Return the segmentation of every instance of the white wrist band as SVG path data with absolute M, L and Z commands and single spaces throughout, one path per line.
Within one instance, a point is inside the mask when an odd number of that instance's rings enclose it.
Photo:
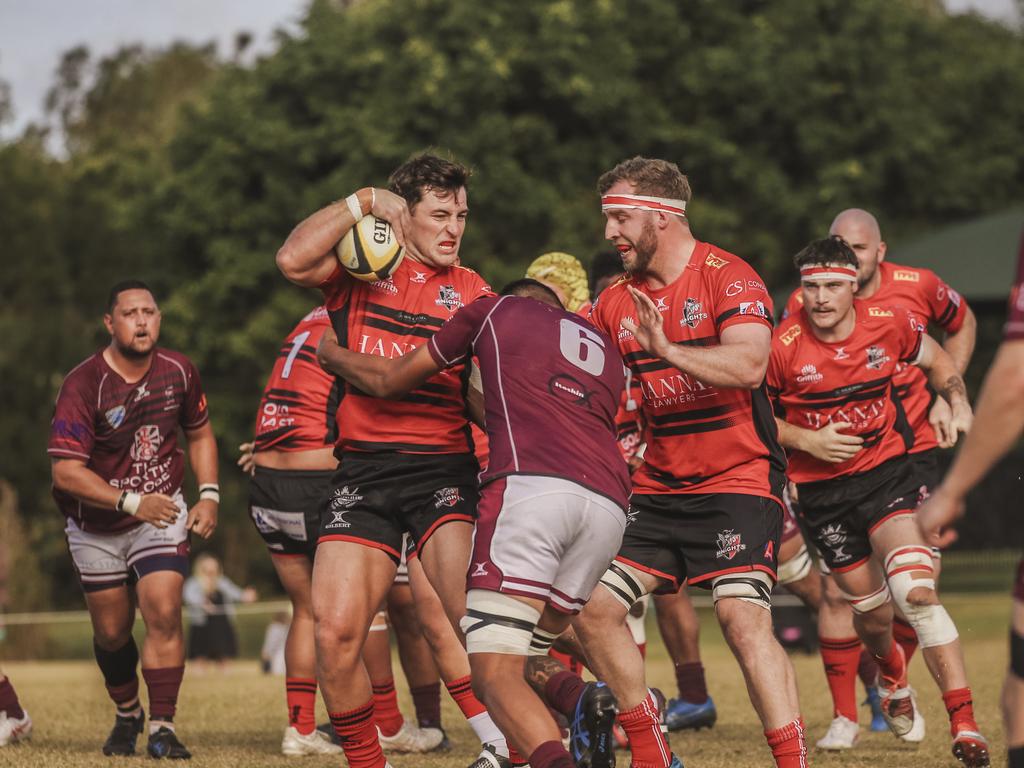
M 121 511 L 133 516 L 137 514 L 140 505 L 142 500 L 142 495 L 132 492 L 127 492 L 123 498 L 119 505 Z
M 364 216 L 361 206 L 356 193 L 354 193 L 346 197 L 345 201 L 356 223 L 358 223 Z
M 199 495 L 200 500 L 211 500 L 219 504 L 220 498 L 219 491 L 209 488 L 208 488 L 201 491 Z

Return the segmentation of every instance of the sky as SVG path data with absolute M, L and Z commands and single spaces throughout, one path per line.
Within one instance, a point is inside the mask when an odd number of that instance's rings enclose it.
M 308 0 L 0 0 L 0 79 L 10 84 L 14 109 L 14 120 L 0 127 L 0 138 L 11 138 L 19 134 L 27 124 L 43 119 L 43 103 L 62 53 L 80 44 L 87 45 L 95 60 L 112 53 L 124 44 L 139 43 L 149 46 L 165 46 L 178 39 L 200 44 L 216 39 L 222 56 L 231 54 L 235 33 L 248 31 L 255 36 L 250 51 L 255 54 L 265 53 L 273 49 L 273 30 L 280 27 L 290 28 L 307 7 Z M 954 12 L 972 9 L 1012 23 L 1017 20 L 1015 0 L 946 0 L 947 7 Z

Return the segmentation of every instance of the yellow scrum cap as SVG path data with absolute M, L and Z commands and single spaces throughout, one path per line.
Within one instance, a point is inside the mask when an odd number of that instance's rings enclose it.
M 579 260 L 570 254 L 562 252 L 549 252 L 538 257 L 529 265 L 525 276 L 557 287 L 565 297 L 566 309 L 571 312 L 576 312 L 590 299 L 587 274 Z

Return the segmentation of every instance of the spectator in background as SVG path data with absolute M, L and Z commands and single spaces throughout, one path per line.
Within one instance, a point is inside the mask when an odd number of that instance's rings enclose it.
M 261 651 L 261 667 L 264 674 L 286 675 L 285 649 L 291 621 L 290 611 L 283 610 L 274 614 L 272 621 L 266 626 L 263 645 Z
M 192 576 L 184 583 L 183 596 L 189 617 L 188 659 L 202 663 L 208 660 L 222 665 L 228 659 L 237 657 L 237 638 L 232 621 L 235 613 L 234 606 L 238 602 L 249 603 L 256 601 L 256 591 L 251 588 L 240 588 L 223 574 L 220 563 L 214 556 L 205 553 L 196 558 Z

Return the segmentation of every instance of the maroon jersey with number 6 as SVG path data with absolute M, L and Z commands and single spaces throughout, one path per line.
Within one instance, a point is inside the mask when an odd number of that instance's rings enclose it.
M 623 365 L 611 340 L 579 316 L 527 297 L 484 297 L 459 310 L 432 338 L 426 347 L 438 364 L 449 367 L 475 355 L 481 370 L 490 453 L 488 466 L 481 476 L 481 484 L 507 475 L 523 474 L 561 477 L 601 494 L 625 508 L 628 503 L 630 478 L 616 441 L 616 416 L 624 383 Z
M 148 372 L 138 381 L 129 384 L 105 361 L 102 349 L 80 364 L 67 375 L 58 393 L 47 452 L 52 459 L 78 459 L 112 486 L 142 494 L 157 493 L 173 495 L 179 491 L 184 477 L 184 456 L 178 445 L 178 428 L 190 430 L 203 426 L 210 418 L 197 370 L 187 357 L 171 350 L 155 348 Z M 141 521 L 125 513 L 90 506 L 54 488 L 53 495 L 64 516 L 73 518 L 83 531 L 105 533 L 121 532 L 139 525 Z

